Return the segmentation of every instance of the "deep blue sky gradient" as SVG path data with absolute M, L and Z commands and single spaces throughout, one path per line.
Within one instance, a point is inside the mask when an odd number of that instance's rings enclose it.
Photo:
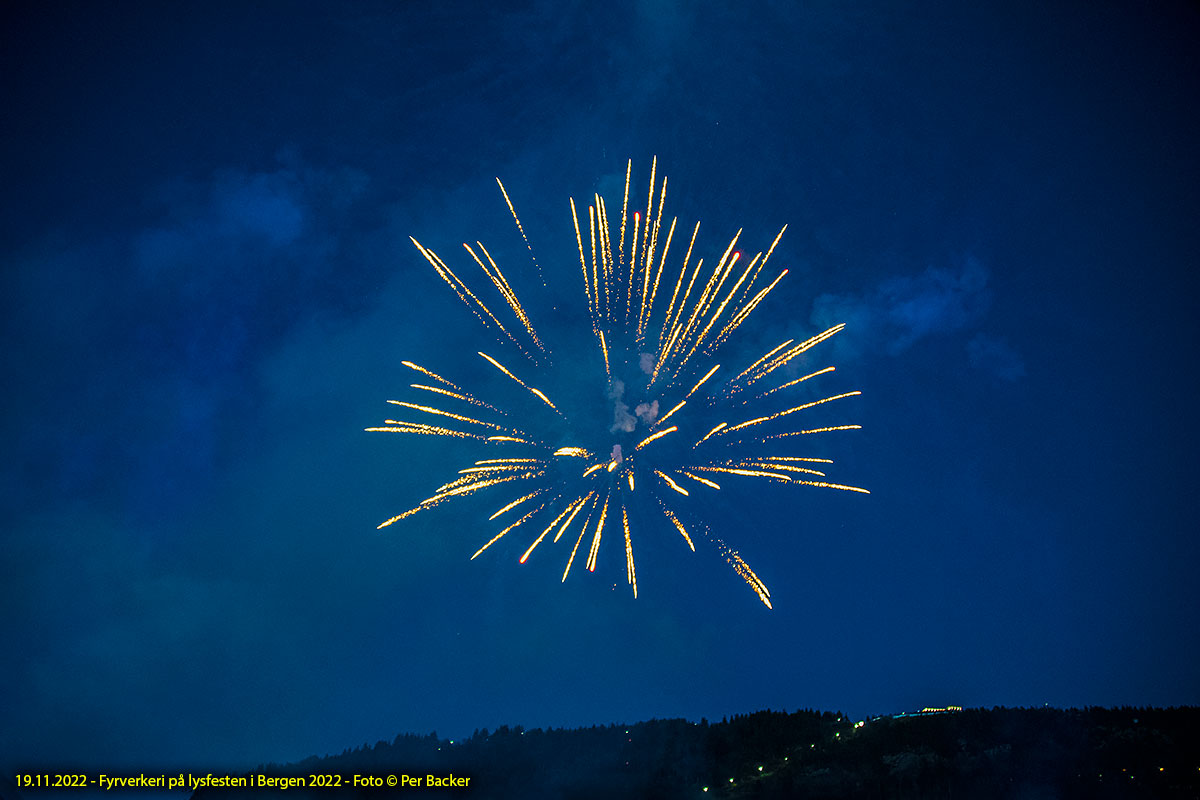
M 175 764 L 217 769 L 296 759 L 412 731 L 458 736 L 496 725 L 564 726 L 813 706 L 863 716 L 929 706 L 1200 704 L 1195 481 L 1200 175 L 1195 7 L 1189 4 L 901 3 L 543 3 L 482 11 L 473 4 L 24 4 L 4 10 L 0 168 L 0 368 L 5 380 L 0 491 L 1 766 L 54 763 L 107 768 Z M 820 388 L 864 393 L 812 418 L 865 426 L 812 445 L 835 462 L 830 478 L 871 488 L 871 496 L 754 486 L 723 493 L 704 513 L 773 590 L 769 612 L 712 550 L 658 537 L 637 538 L 640 598 L 628 595 L 619 540 L 607 540 L 599 568 L 561 583 L 562 544 L 518 567 L 526 539 L 466 560 L 490 534 L 488 501 L 451 504 L 378 533 L 376 524 L 420 500 L 478 453 L 469 445 L 362 433 L 388 415 L 412 378 L 402 358 L 466 379 L 490 380 L 473 351 L 496 346 L 407 242 L 411 234 L 453 259 L 459 242 L 483 240 L 545 319 L 544 336 L 568 342 L 584 324 L 567 198 L 601 193 L 617 204 L 628 157 L 642 198 L 654 154 L 681 226 L 702 219 L 699 247 L 714 259 L 738 227 L 751 254 L 789 224 L 774 261 L 792 271 L 729 350 L 735 362 L 842 321 L 849 327 L 811 357 L 839 368 Z M 493 178 L 503 178 L 549 281 L 541 290 Z M 570 385 L 604 391 L 592 363 L 562 366 Z

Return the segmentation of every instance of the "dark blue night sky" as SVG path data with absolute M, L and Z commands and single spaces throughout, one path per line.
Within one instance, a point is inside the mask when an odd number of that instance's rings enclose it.
M 0 621 L 0 768 L 45 764 L 141 769 L 161 764 L 231 769 L 331 752 L 411 731 L 455 737 L 502 724 L 549 727 L 811 707 L 862 717 L 928 706 L 1200 704 L 1195 468 L 1200 208 L 1198 13 L 1191 3 L 824 3 L 544 2 L 484 10 L 478 3 L 19 4 L 2 11 L 0 370 L 3 374 Z M 820 389 L 863 391 L 818 419 L 864 426 L 814 442 L 814 454 L 835 459 L 830 479 L 870 488 L 871 495 L 750 484 L 707 505 L 704 518 L 770 586 L 774 610 L 764 607 L 711 547 L 648 534 L 637 542 L 639 598 L 627 590 L 620 537 L 607 540 L 598 568 L 561 582 L 563 543 L 518 566 L 528 536 L 467 559 L 493 532 L 490 501 L 452 503 L 378 532 L 375 525 L 421 500 L 479 454 L 471 444 L 368 433 L 409 393 L 405 358 L 466 381 L 486 373 L 474 351 L 498 347 L 410 245 L 410 234 L 462 265 L 461 241 L 486 243 L 554 342 L 587 328 L 569 205 L 598 191 L 617 204 L 628 158 L 642 198 L 653 155 L 669 186 L 666 213 L 702 225 L 697 247 L 714 260 L 738 227 L 751 254 L 789 225 L 772 261 L 791 272 L 730 347 L 731 364 L 844 321 L 847 329 L 813 351 L 814 363 L 838 367 Z M 502 177 L 548 280 L 543 290 L 494 182 Z M 576 385 L 604 390 L 591 362 L 562 366 Z

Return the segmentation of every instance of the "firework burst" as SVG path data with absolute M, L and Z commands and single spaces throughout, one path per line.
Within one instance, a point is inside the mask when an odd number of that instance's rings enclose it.
M 769 608 L 770 591 L 738 553 L 712 534 L 696 510 L 704 493 L 721 491 L 723 482 L 758 481 L 868 493 L 865 489 L 824 480 L 830 460 L 796 453 L 794 445 L 810 435 L 860 428 L 853 424 L 809 427 L 799 424 L 808 409 L 860 394 L 851 390 L 797 403 L 795 395 L 808 383 L 835 371 L 832 365 L 795 378 L 800 356 L 844 329 L 840 324 L 801 341 L 786 340 L 735 373 L 716 361 L 720 350 L 787 274 L 786 268 L 769 280 L 768 263 L 787 226 L 780 230 L 768 249 L 744 263 L 738 247 L 740 229 L 712 266 L 692 257 L 700 223 L 693 228 L 682 259 L 671 259 L 677 219 L 662 223 L 667 181 L 657 182 L 654 159 L 644 211 L 630 209 L 631 161 L 627 168 L 618 228 L 603 197 L 595 194 L 584 215 L 572 197 L 570 205 L 597 371 L 602 364 L 607 414 L 574 414 L 531 383 L 552 379 L 553 356 L 491 252 L 480 242 L 462 246 L 496 291 L 486 302 L 434 251 L 412 238 L 417 250 L 496 340 L 520 361 L 513 369 L 481 350 L 476 354 L 526 398 L 519 428 L 505 410 L 427 368 L 405 360 L 422 382 L 410 384 L 426 402 L 387 401 L 402 409 L 401 418 L 365 430 L 475 440 L 495 448 L 495 456 L 474 461 L 418 505 L 381 523 L 380 529 L 456 498 L 492 489 L 512 497 L 488 518 L 500 529 L 470 557 L 475 558 L 518 529 L 531 534 L 519 560 L 523 565 L 546 540 L 571 547 L 562 575 L 564 582 L 578 560 L 593 572 L 605 533 L 624 539 L 627 582 L 638 596 L 631 519 L 681 537 L 692 552 L 699 532 Z M 496 181 L 526 246 L 528 238 L 503 183 Z

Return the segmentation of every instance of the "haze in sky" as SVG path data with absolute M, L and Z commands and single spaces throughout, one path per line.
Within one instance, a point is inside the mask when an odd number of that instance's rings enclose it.
M 0 367 L 5 380 L 0 491 L 0 685 L 6 686 L 0 740 L 6 770 L 36 763 L 138 769 L 164 764 L 230 769 L 339 751 L 409 731 L 468 736 L 475 728 L 573 726 L 811 707 L 862 717 L 930 706 L 1200 704 L 1195 486 L 1198 226 L 1196 7 L 1067 3 L 694 5 L 663 2 L 474 4 L 24 4 L 4 10 Z M 382 530 L 375 526 L 426 498 L 481 454 L 475 443 L 368 433 L 412 393 L 406 359 L 462 381 L 493 381 L 475 351 L 500 348 L 410 243 L 412 235 L 480 282 L 460 242 L 482 241 L 505 270 L 547 341 L 569 343 L 590 333 L 568 198 L 619 204 L 628 159 L 642 204 L 653 156 L 669 181 L 666 214 L 700 226 L 696 252 L 713 264 L 738 229 L 748 258 L 788 225 L 770 263 L 790 272 L 720 358 L 743 366 L 779 343 L 847 325 L 802 365 L 837 366 L 813 392 L 862 391 L 819 419 L 863 426 L 813 441 L 812 455 L 833 459 L 830 479 L 870 489 L 871 495 L 744 483 L 705 499 L 704 519 L 771 588 L 770 611 L 705 541 L 692 553 L 672 531 L 637 535 L 638 598 L 628 590 L 621 536 L 606 540 L 595 573 L 576 568 L 563 584 L 563 541 L 518 564 L 532 534 L 468 557 L 499 530 L 485 519 L 504 499 L 450 503 Z M 602 440 L 639 405 L 613 396 L 591 350 L 555 367 Z M 543 287 L 494 180 L 502 178 L 547 280 Z

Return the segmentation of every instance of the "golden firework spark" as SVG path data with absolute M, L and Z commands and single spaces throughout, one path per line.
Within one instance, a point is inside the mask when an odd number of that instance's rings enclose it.
M 788 338 L 721 383 L 712 380 L 720 368 L 713 357 L 766 301 L 788 270 L 767 277 L 767 266 L 788 226 L 782 226 L 766 250 L 744 259 L 739 229 L 713 259 L 695 258 L 700 223 L 695 223 L 682 259 L 671 256 L 678 218 L 665 219 L 667 177 L 658 175 L 656 157 L 651 165 L 644 209 L 630 208 L 632 161 L 627 164 L 619 222 L 598 192 L 583 207 L 570 198 L 571 216 L 599 377 L 613 403 L 615 422 L 573 416 L 516 374 L 537 375 L 562 403 L 573 396 L 546 373 L 553 354 L 509 278 L 521 279 L 521 271 L 506 273 L 497 257 L 483 242 L 463 243 L 468 268 L 485 274 L 482 293 L 430 248 L 411 238 L 419 253 L 508 353 L 523 363 L 514 370 L 479 349 L 478 354 L 516 386 L 517 403 L 489 400 L 411 361 L 401 363 L 434 382 L 410 386 L 452 407 L 399 400 L 388 401 L 412 413 L 440 418 L 445 424 L 395 420 L 365 430 L 480 441 L 502 451 L 498 457 L 476 460 L 415 507 L 383 522 L 380 529 L 451 500 L 490 490 L 508 494 L 487 521 L 521 512 L 470 557 L 475 558 L 529 521 L 542 528 L 518 557 L 524 564 L 549 535 L 556 544 L 569 529 L 575 537 L 561 577 L 565 582 L 585 537 L 591 536 L 584 562 L 587 571 L 596 571 L 606 526 L 612 526 L 619 506 L 628 581 L 635 598 L 638 590 L 633 553 L 633 524 L 644 492 L 660 505 L 667 530 L 675 529 L 693 552 L 698 530 L 767 607 L 772 607 L 770 591 L 742 557 L 696 518 L 708 490 L 722 490 L 717 477 L 868 493 L 864 488 L 826 481 L 830 459 L 772 448 L 803 436 L 860 428 L 854 424 L 790 425 L 811 410 L 861 393 L 845 390 L 814 399 L 787 400 L 836 369 L 805 367 L 807 351 L 844 330 L 839 324 L 801 341 Z M 507 188 L 496 180 L 543 289 L 550 290 Z M 621 396 L 634 385 L 640 393 L 634 415 Z M 584 459 L 585 466 L 570 465 L 571 458 Z

